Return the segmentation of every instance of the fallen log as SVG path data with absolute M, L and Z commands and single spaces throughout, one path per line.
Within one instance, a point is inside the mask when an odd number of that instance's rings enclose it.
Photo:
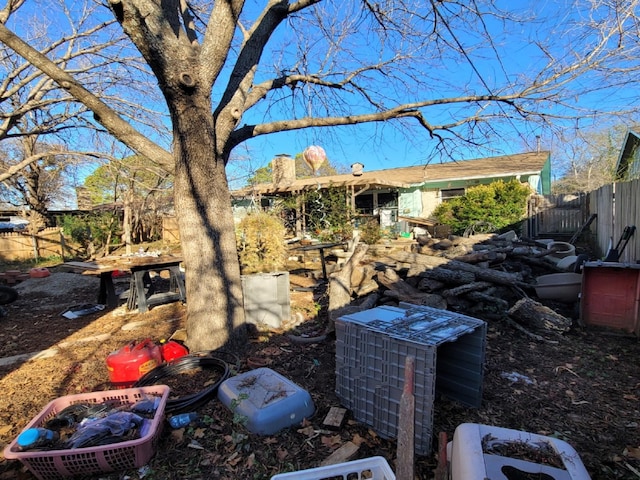
M 442 289 L 445 287 L 445 283 L 434 279 L 422 277 L 419 282 L 417 286 L 418 290 L 423 292 L 427 292 L 432 293 Z
M 328 314 L 329 320 L 328 330 L 333 332 L 335 317 L 335 313 L 351 303 L 351 294 L 352 290 L 351 283 L 352 274 L 356 267 L 364 257 L 367 251 L 368 246 L 365 244 L 359 244 L 355 249 L 353 254 L 340 270 L 331 274 L 329 278 L 329 286 L 328 290 L 329 294 Z
M 454 260 L 463 262 L 468 263 L 474 264 L 482 262 L 490 262 L 494 263 L 504 261 L 507 257 L 506 253 L 499 253 L 495 251 L 491 250 L 483 250 L 485 251 L 480 251 L 454 257 Z
M 447 284 L 460 285 L 470 284 L 476 281 L 475 273 L 457 270 L 452 270 L 442 267 L 434 269 L 425 271 L 419 275 L 422 278 L 427 278 L 443 282 Z
M 529 298 L 524 298 L 515 303 L 508 311 L 508 315 L 515 319 L 541 330 L 553 330 L 561 332 L 567 332 L 571 326 L 571 320 L 556 312 L 550 308 L 535 301 Z
M 442 291 L 441 293 L 444 297 L 465 295 L 465 294 L 479 290 L 482 290 L 491 287 L 493 284 L 489 282 L 471 282 L 446 290 Z
M 353 292 L 356 297 L 362 297 L 379 290 L 379 286 L 377 282 L 372 278 L 364 282 L 352 287 Z
M 423 294 L 422 292 L 405 281 L 398 275 L 396 271 L 390 268 L 387 268 L 377 274 L 377 279 L 380 284 L 391 290 L 396 291 L 405 296 L 419 296 Z
M 556 344 L 557 342 L 548 340 L 541 336 L 531 332 L 515 321 L 507 316 L 501 319 L 503 320 L 517 330 L 537 341 Z
M 492 307 L 496 310 L 500 311 L 505 312 L 509 309 L 509 303 L 501 298 L 490 295 L 483 292 L 473 291 L 465 295 L 466 298 L 475 302 L 481 302 Z
M 463 262 L 428 255 L 405 252 L 391 252 L 386 256 L 396 261 L 425 266 L 425 269 L 434 269 L 438 267 L 443 267 L 452 270 L 460 270 L 470 272 L 476 275 L 476 280 L 483 280 L 503 285 L 511 286 L 515 285 L 527 288 L 533 288 L 533 286 L 522 281 L 522 276 L 518 274 L 483 268 Z
M 555 264 L 547 260 L 541 258 L 525 256 L 520 256 L 522 257 L 518 257 L 518 260 L 529 265 L 544 269 L 555 272 L 565 272 L 566 270 L 559 267 Z
M 446 308 L 446 302 L 441 295 L 424 293 L 409 284 L 402 279 L 398 275 L 393 269 L 388 268 L 383 271 L 378 273 L 377 278 L 378 282 L 387 288 L 385 295 L 401 301 L 419 305 L 431 306 L 435 308 Z
M 423 273 L 432 269 L 421 265 L 413 264 L 415 265 L 410 265 L 408 269 L 406 274 L 408 278 L 413 277 L 417 277 L 422 276 Z
M 446 310 L 448 305 L 447 301 L 441 296 L 437 294 L 422 293 L 415 295 L 407 295 L 406 293 L 402 293 L 395 290 L 385 290 L 383 293 L 384 296 L 396 302 L 402 302 L 414 305 L 428 306 L 434 308 Z
M 350 281 L 352 290 L 357 291 L 362 290 L 364 286 L 368 285 L 373 281 L 373 277 L 377 274 L 377 270 L 375 265 L 370 263 L 366 263 L 356 268 L 352 269 Z

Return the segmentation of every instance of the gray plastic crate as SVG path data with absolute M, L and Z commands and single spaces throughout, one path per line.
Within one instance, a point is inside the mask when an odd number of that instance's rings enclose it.
M 396 438 L 398 433 L 398 423 L 400 399 L 403 390 L 392 387 L 384 386 L 379 386 L 375 391 L 373 396 L 374 400 L 373 422 L 371 425 L 374 429 L 381 437 L 389 439 Z M 414 438 L 416 452 L 422 455 L 426 455 L 430 453 L 431 441 L 433 434 L 433 398 L 422 397 L 422 401 L 416 401 L 415 410 L 415 440 Z M 416 400 L 421 397 L 416 396 Z
M 406 357 L 412 355 L 415 359 L 415 381 L 414 392 L 416 408 L 416 453 L 424 455 L 431 453 L 433 406 L 436 391 L 469 406 L 477 407 L 481 404 L 484 360 L 486 345 L 486 323 L 478 319 L 443 310 L 401 303 L 400 307 L 385 306 L 344 316 L 336 320 L 336 393 L 344 406 L 352 410 L 355 419 L 370 426 L 385 439 L 397 437 L 398 412 L 404 381 L 404 366 Z
M 281 328 L 283 323 L 289 320 L 291 316 L 290 307 L 290 288 L 289 271 L 268 273 L 259 273 L 241 276 L 245 316 L 246 322 L 259 326 L 265 326 L 269 328 Z

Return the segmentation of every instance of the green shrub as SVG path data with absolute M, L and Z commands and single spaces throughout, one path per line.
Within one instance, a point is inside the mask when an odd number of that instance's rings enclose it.
M 90 244 L 96 250 L 103 248 L 108 244 L 113 245 L 117 244 L 120 240 L 121 226 L 119 218 L 111 212 L 102 212 L 77 216 L 73 215 L 64 215 L 61 222 L 64 235 L 69 237 L 74 241 L 81 245 L 83 249 L 88 249 Z
M 277 216 L 262 212 L 257 212 L 249 215 L 241 220 L 236 231 L 237 247 L 241 269 L 243 274 L 262 272 L 272 272 L 280 270 L 285 266 L 286 247 L 284 243 L 285 229 L 283 222 Z
M 343 188 L 331 187 L 323 191 L 321 190 L 312 190 L 304 194 L 303 201 L 305 205 L 306 219 L 307 230 L 313 233 L 316 238 L 323 242 L 343 242 L 352 238 L 353 234 L 353 227 L 351 223 L 352 212 L 347 200 L 346 192 Z
M 371 218 L 359 226 L 360 232 L 360 237 L 361 241 L 369 245 L 376 244 L 382 237 L 382 230 L 378 222 L 375 218 Z
M 485 185 L 481 185 L 469 188 L 464 195 L 440 204 L 434 211 L 434 215 L 440 223 L 448 225 L 452 228 L 452 232 L 459 235 L 464 233 L 466 229 L 476 229 L 474 231 L 499 230 L 508 226 L 512 227 L 522 221 L 526 213 L 526 207 L 527 199 L 531 193 L 530 187 L 515 180 L 506 182 L 500 181 Z

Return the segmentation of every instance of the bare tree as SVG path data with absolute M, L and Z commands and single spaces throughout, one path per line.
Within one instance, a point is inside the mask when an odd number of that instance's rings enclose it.
M 584 129 L 577 132 L 574 137 L 565 138 L 562 154 L 558 160 L 558 169 L 563 175 L 552 184 L 553 192 L 560 193 L 577 193 L 593 191 L 616 180 L 616 167 L 621 145 L 626 131 L 625 127 L 619 126 L 611 129 L 595 130 Z
M 4 153 L 0 167 L 0 181 L 5 194 L 15 205 L 24 209 L 36 224 L 44 225 L 46 210 L 57 200 L 64 199 L 67 204 L 70 184 L 75 181 L 71 171 L 84 163 L 111 158 L 109 154 L 100 152 L 100 136 L 106 138 L 104 130 L 94 119 L 94 113 L 71 96 L 52 79 L 23 59 L 4 44 L 0 44 L 0 149 Z M 64 1 L 59 1 L 57 15 L 49 17 L 35 11 L 21 19 L 21 30 L 30 42 L 55 62 L 57 66 L 73 74 L 78 81 L 90 86 L 97 95 L 139 126 L 154 125 L 153 132 L 160 136 L 158 113 L 136 101 L 141 92 L 153 92 L 137 72 L 148 68 L 130 45 L 114 18 L 96 16 L 96 8 L 104 9 L 89 1 L 77 3 L 67 8 Z M 0 21 L 7 21 L 13 8 L 17 8 L 22 1 L 12 1 L 0 14 Z M 145 96 L 145 102 L 154 98 L 151 94 Z M 62 36 L 56 37 L 59 28 Z
M 29 137 L 22 137 L 15 150 L 24 157 L 38 157 L 40 161 L 34 161 L 24 168 L 21 175 L 12 177 L 5 182 L 12 192 L 6 192 L 6 198 L 17 207 L 26 208 L 30 215 L 31 223 L 42 227 L 47 225 L 46 215 L 48 210 L 60 190 L 64 170 L 68 163 L 64 155 L 60 155 L 62 150 L 54 145 L 37 145 L 37 135 Z M 0 168 L 4 167 L 4 161 L 0 159 Z
M 499 124 L 518 125 L 528 132 L 534 122 L 550 125 L 565 118 L 598 113 L 599 109 L 576 102 L 576 95 L 596 95 L 603 85 L 590 75 L 606 74 L 606 83 L 616 88 L 631 82 L 628 68 L 637 67 L 637 1 L 578 0 L 566 9 L 568 17 L 558 18 L 553 31 L 538 27 L 519 46 L 535 59 L 515 71 L 502 61 L 501 48 L 514 48 L 508 33 L 521 31 L 524 23 L 536 21 L 537 15 L 502 11 L 491 1 L 370 1 L 284 0 L 231 0 L 195 1 L 109 0 L 112 13 L 151 68 L 167 104 L 173 130 L 173 152 L 167 151 L 135 128 L 72 73 L 57 64 L 1 23 L 0 40 L 52 79 L 72 97 L 94 113 L 97 122 L 129 148 L 175 171 L 174 195 L 187 274 L 188 344 L 192 350 L 213 349 L 242 336 L 244 321 L 240 275 L 225 167 L 234 148 L 257 136 L 308 128 L 320 128 L 376 122 L 385 127 L 390 121 L 419 138 L 432 139 L 441 147 L 459 143 L 475 146 L 489 143 L 500 135 Z M 4 9 L 6 19 L 17 13 L 15 0 Z M 489 71 L 479 62 L 494 59 Z M 443 74 L 450 68 L 459 69 L 456 76 Z
M 101 166 L 85 179 L 84 186 L 90 195 L 93 204 L 118 204 L 124 209 L 123 228 L 123 240 L 127 253 L 131 253 L 132 243 L 141 243 L 152 239 L 159 234 L 160 215 L 170 210 L 172 180 L 171 175 L 162 170 L 155 168 L 150 168 L 145 157 L 131 156 L 124 159 L 112 161 Z

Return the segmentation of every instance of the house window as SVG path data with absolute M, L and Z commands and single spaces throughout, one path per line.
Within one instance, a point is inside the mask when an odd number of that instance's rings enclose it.
M 634 180 L 640 178 L 640 148 L 636 147 L 633 152 L 630 162 L 629 170 L 627 180 Z
M 390 192 L 388 193 L 378 193 L 378 208 L 398 208 L 398 197 L 396 192 Z
M 464 196 L 465 192 L 465 188 L 460 188 L 456 189 L 445 189 L 441 190 L 441 200 L 444 202 L 452 199 L 458 197 Z
M 367 215 L 373 214 L 374 207 L 373 202 L 373 195 L 369 194 L 370 195 L 359 195 L 355 197 L 355 205 L 357 213 Z

